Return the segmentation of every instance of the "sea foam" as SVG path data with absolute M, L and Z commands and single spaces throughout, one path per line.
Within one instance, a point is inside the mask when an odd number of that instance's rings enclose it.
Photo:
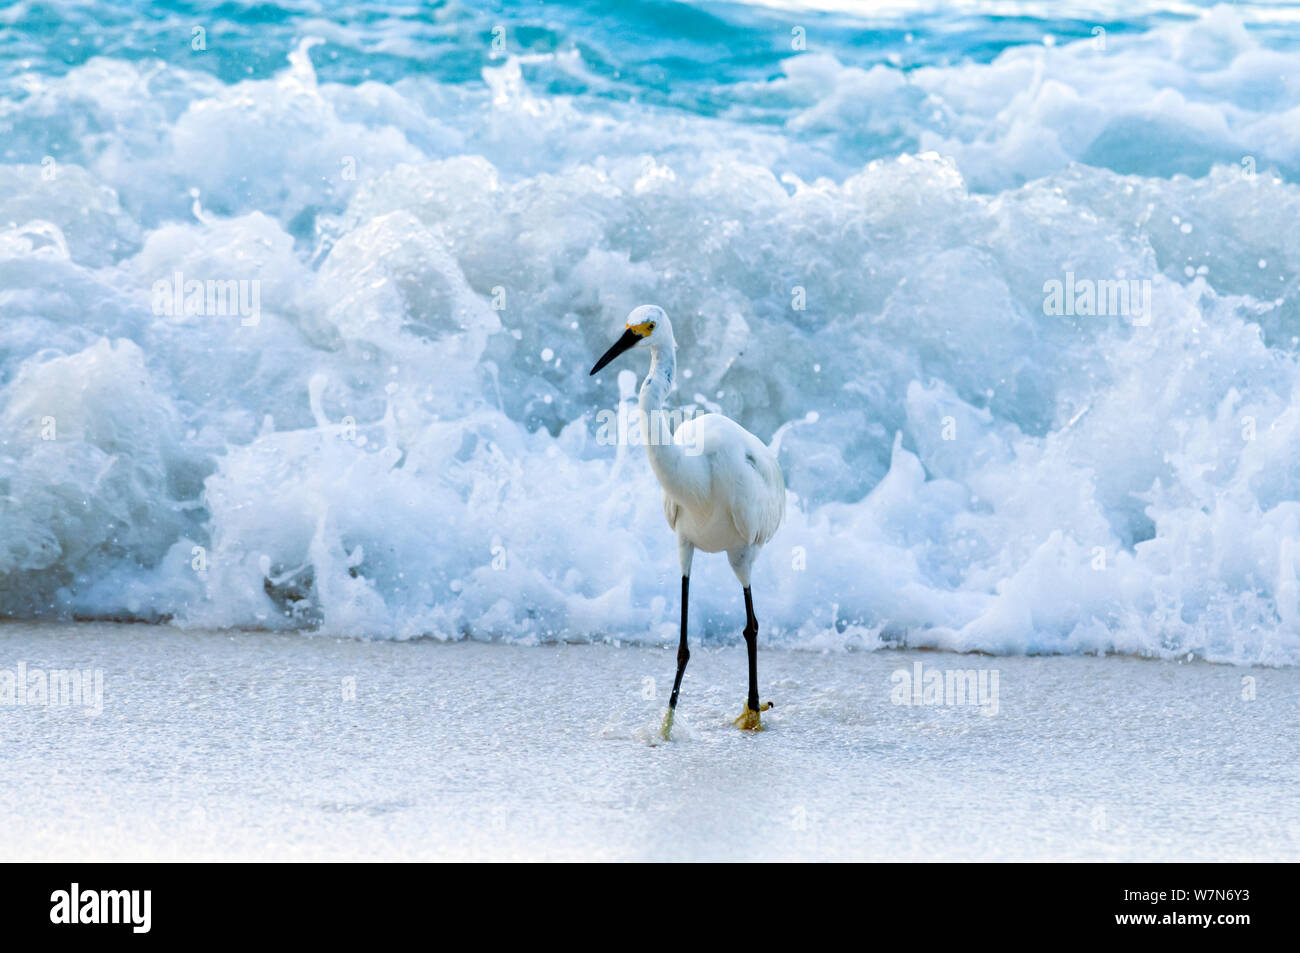
M 992 59 L 852 66 L 848 49 L 790 54 L 772 75 L 718 83 L 701 103 L 634 102 L 577 48 L 492 58 L 463 83 L 420 74 L 327 83 L 316 75 L 345 28 L 323 23 L 270 75 L 229 80 L 173 62 L 92 57 L 68 69 L 19 73 L 0 100 L 0 611 L 18 617 L 142 618 L 196 626 L 297 628 L 351 636 L 672 641 L 677 624 L 675 548 L 643 450 L 597 440 L 597 415 L 632 399 L 637 354 L 595 379 L 586 375 L 632 306 L 651 301 L 670 311 L 681 348 L 675 407 L 726 412 L 766 440 L 781 430 L 780 458 L 790 493 L 786 524 L 760 560 L 752 584 L 766 642 L 815 648 L 901 644 L 1003 653 L 1117 652 L 1279 666 L 1300 662 L 1300 388 L 1296 275 L 1300 269 L 1300 80 L 1290 53 L 1219 7 L 1197 19 L 1093 40 L 1012 46 Z M 156 307 L 151 289 L 171 277 L 258 282 L 259 319 Z M 690 603 L 702 639 L 736 639 L 745 616 L 725 560 L 699 558 Z M 1045 284 L 1146 281 L 1150 313 L 1046 312 Z M 736 31 L 754 33 L 770 22 L 737 14 Z

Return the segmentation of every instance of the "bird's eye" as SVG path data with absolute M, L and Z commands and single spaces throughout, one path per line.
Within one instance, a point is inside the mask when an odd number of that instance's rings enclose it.
M 650 322 L 648 326 L 648 329 L 651 334 L 654 330 L 656 326 L 654 322 Z

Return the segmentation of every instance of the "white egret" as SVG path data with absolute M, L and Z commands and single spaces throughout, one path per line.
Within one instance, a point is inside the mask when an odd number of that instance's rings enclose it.
M 682 575 L 680 640 L 675 679 L 663 727 L 663 737 L 668 738 L 689 653 L 687 631 L 689 577 L 695 549 L 710 553 L 725 551 L 744 592 L 747 620 L 743 633 L 748 650 L 749 686 L 745 709 L 735 723 L 741 729 L 760 729 L 760 712 L 771 708 L 771 702 L 760 706 L 757 675 L 757 625 L 750 586 L 750 570 L 762 546 L 774 536 L 784 516 L 785 484 L 775 453 L 755 436 L 724 415 L 708 413 L 683 422 L 668 440 L 661 439 L 662 403 L 675 385 L 676 344 L 670 319 L 660 306 L 642 305 L 628 314 L 624 334 L 597 362 L 589 374 L 595 374 L 622 353 L 645 343 L 650 347 L 650 367 L 639 393 L 639 406 L 650 464 L 662 487 L 665 516 L 676 537 Z

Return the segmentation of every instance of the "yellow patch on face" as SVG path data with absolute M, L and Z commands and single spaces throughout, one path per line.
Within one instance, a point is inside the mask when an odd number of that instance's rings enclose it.
M 655 327 L 655 322 L 650 321 L 634 325 L 626 325 L 627 329 L 642 338 L 649 336 Z

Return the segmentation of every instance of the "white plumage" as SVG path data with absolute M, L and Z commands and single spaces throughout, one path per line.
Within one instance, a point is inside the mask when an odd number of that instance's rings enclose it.
M 709 553 L 726 551 L 730 554 L 766 544 L 773 537 L 784 516 L 785 492 L 784 479 L 774 454 L 756 436 L 721 414 L 707 414 L 684 421 L 674 435 L 674 444 L 697 450 L 701 467 L 686 467 L 674 486 L 663 485 L 664 506 L 669 526 L 700 550 Z M 749 585 L 749 578 L 740 578 L 743 585 Z
M 593 375 L 620 354 L 644 344 L 651 350 L 651 364 L 638 398 L 643 432 L 648 435 L 647 450 L 651 466 L 662 487 L 665 517 L 676 535 L 682 572 L 682 620 L 677 673 L 664 728 L 665 738 L 669 732 L 689 651 L 687 644 L 687 604 L 690 570 L 695 550 L 711 553 L 726 551 L 731 566 L 744 589 L 747 620 L 744 632 L 750 663 L 750 688 L 745 710 L 736 722 L 741 728 L 759 728 L 759 712 L 771 706 L 758 705 L 756 657 L 757 621 L 753 612 L 750 579 L 752 565 L 761 547 L 771 540 L 784 518 L 785 484 L 775 453 L 753 434 L 722 414 L 707 414 L 684 421 L 668 441 L 657 439 L 662 432 L 657 420 L 676 377 L 676 344 L 670 319 L 660 307 L 645 304 L 629 313 L 623 335 L 592 368 Z

